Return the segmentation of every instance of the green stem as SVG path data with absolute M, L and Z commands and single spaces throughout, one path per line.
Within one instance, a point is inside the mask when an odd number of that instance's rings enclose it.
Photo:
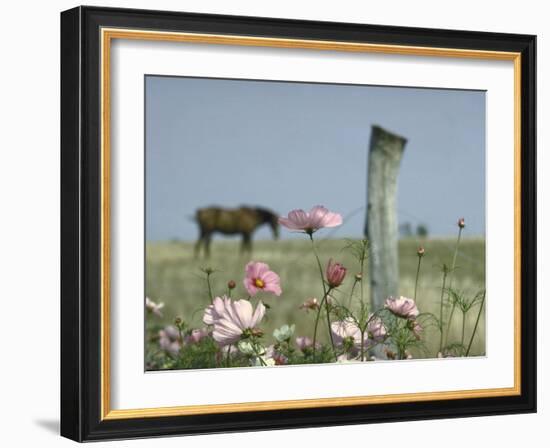
M 262 366 L 267 366 L 267 365 L 263 359 L 258 352 L 255 345 L 255 342 L 252 342 L 251 345 L 255 355 L 256 355 L 256 358 L 259 359 Z
M 231 343 L 228 347 L 226 355 L 226 367 L 230 367 L 230 359 Z
M 462 323 L 461 342 L 461 349 L 464 354 L 464 348 L 465 330 L 466 314 L 467 313 L 463 311 L 462 314 Z
M 360 293 L 361 295 L 361 302 L 363 305 L 364 301 L 364 268 L 365 254 L 364 252 L 365 248 L 363 245 L 363 251 L 361 257 L 360 269 L 361 279 Z
M 485 301 L 485 293 L 484 291 L 478 314 L 474 327 L 465 355 L 466 357 L 469 355 L 472 344 L 476 333 L 484 305 Z
M 348 308 L 352 308 L 351 307 L 352 304 L 354 291 L 356 286 L 359 281 L 360 280 L 355 279 L 353 284 L 351 290 L 348 303 Z
M 362 331 L 361 334 L 361 356 L 360 358 L 362 363 L 364 360 L 364 331 Z
M 441 291 L 440 304 L 440 314 L 439 323 L 440 335 L 439 352 L 441 352 L 443 347 L 443 307 L 445 288 L 447 273 L 446 267 L 444 267 L 443 275 L 443 279 Z
M 317 335 L 319 320 L 320 320 L 320 316 L 323 306 L 323 305 L 327 299 L 327 297 L 331 290 L 331 288 L 329 288 L 329 289 L 325 294 L 320 302 L 316 317 L 314 326 L 313 343 L 313 358 L 315 361 Z
M 310 238 L 312 245 L 313 252 L 316 259 L 322 283 L 324 295 L 324 301 L 326 312 L 327 324 L 327 328 L 333 352 L 335 359 L 337 359 L 336 351 L 331 329 L 330 313 L 329 309 L 328 298 L 328 294 L 331 289 L 327 291 L 325 283 L 323 271 L 321 263 L 315 245 L 312 233 L 309 233 Z M 319 312 L 322 306 L 320 303 Z
M 213 302 L 213 297 L 211 285 L 210 278 L 211 273 L 207 273 L 206 282 L 207 282 L 209 297 L 210 301 Z
M 418 256 L 418 262 L 415 281 L 414 296 L 414 300 L 416 304 L 417 293 L 417 291 L 419 276 L 420 270 L 422 257 Z
M 456 266 L 456 261 L 458 250 L 459 245 L 461 240 L 462 228 L 463 227 L 459 227 L 458 237 L 455 245 L 455 249 L 449 279 L 449 285 L 448 299 L 449 299 L 451 292 L 453 276 Z M 444 345 L 447 346 L 448 342 L 448 338 L 452 320 L 456 305 L 456 301 L 452 306 L 448 321 L 448 323 L 445 334 Z

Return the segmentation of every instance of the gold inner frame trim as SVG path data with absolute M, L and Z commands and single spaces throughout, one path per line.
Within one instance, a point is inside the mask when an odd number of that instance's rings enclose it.
M 521 76 L 521 53 L 448 48 L 295 39 L 152 31 L 133 29 L 101 28 L 101 35 L 101 233 L 101 373 L 101 407 L 101 420 L 193 415 L 238 412 L 293 409 L 423 401 L 512 396 L 521 394 L 521 300 Z M 111 119 L 110 114 L 110 51 L 112 39 L 120 39 L 229 45 L 369 53 L 514 61 L 514 67 L 514 282 L 514 387 L 503 388 L 361 396 L 254 402 L 131 409 L 111 409 L 110 370 L 110 178 L 110 153 L 111 149 L 110 134 Z

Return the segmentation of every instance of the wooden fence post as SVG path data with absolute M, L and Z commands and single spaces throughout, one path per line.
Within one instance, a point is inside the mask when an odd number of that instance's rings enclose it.
M 371 297 L 371 309 L 375 310 L 382 307 L 386 298 L 398 294 L 399 280 L 398 253 L 397 183 L 400 164 L 405 145 L 406 139 L 385 130 L 378 126 L 372 126 L 368 162 L 367 209 L 365 227 L 365 233 L 370 245 L 369 254 Z

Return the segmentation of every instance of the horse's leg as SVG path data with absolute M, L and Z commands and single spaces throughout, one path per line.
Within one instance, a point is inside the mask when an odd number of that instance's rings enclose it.
M 200 235 L 198 239 L 195 244 L 194 249 L 194 258 L 197 259 L 199 258 L 200 254 L 200 248 L 202 243 L 203 245 L 204 241 L 204 233 L 201 231 Z
M 251 240 L 251 234 L 245 233 L 244 232 L 243 236 L 241 248 L 241 254 L 246 254 L 250 256 L 252 251 Z
M 205 250 L 205 258 L 209 258 L 210 256 L 210 250 L 211 238 L 211 234 L 209 233 L 207 234 L 206 234 L 204 242 Z

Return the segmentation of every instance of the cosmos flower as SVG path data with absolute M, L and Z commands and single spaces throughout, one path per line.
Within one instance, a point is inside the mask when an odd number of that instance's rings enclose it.
M 185 342 L 188 344 L 199 343 L 201 340 L 209 335 L 209 332 L 207 328 L 204 328 L 200 329 L 193 329 L 185 338 Z
M 164 306 L 164 303 L 157 303 L 153 301 L 148 297 L 146 297 L 145 300 L 145 306 L 147 311 L 156 315 L 159 317 L 162 317 L 162 313 L 161 310 Z
M 387 298 L 385 304 L 385 308 L 391 311 L 395 315 L 407 319 L 413 320 L 419 315 L 419 311 L 414 300 L 402 296 L 398 298 Z
M 163 329 L 159 331 L 159 345 L 161 349 L 169 353 L 174 356 L 178 354 L 182 346 L 180 336 L 178 329 L 174 326 L 168 326 Z
M 278 296 L 280 296 L 282 292 L 280 285 L 280 278 L 276 273 L 270 270 L 269 266 L 266 263 L 250 261 L 246 266 L 245 270 L 246 274 L 244 280 L 244 285 L 249 294 L 253 296 L 261 291 L 270 292 Z
M 361 333 L 360 329 L 354 319 L 348 317 L 341 321 L 336 321 L 331 323 L 331 330 L 333 334 L 334 338 L 334 342 L 338 345 L 352 347 L 361 347 Z
M 306 336 L 300 336 L 295 339 L 296 345 L 301 351 L 305 351 L 304 350 L 313 348 L 313 340 L 310 338 Z M 320 343 L 316 342 L 316 348 L 320 348 Z
M 312 311 L 314 311 L 318 309 L 320 305 L 319 301 L 315 297 L 307 299 L 304 303 L 301 304 L 299 308 L 303 309 L 307 312 Z
M 256 332 L 256 326 L 262 319 L 265 313 L 265 307 L 260 301 L 254 311 L 251 303 L 247 300 L 239 300 L 235 301 L 225 296 L 221 297 L 216 297 L 211 305 L 206 308 L 203 317 L 203 322 L 214 327 L 212 336 L 221 345 L 233 344 L 239 340 L 244 334 Z
M 380 342 L 386 338 L 387 330 L 383 323 L 382 319 L 378 317 L 374 317 L 370 313 L 369 320 L 367 326 L 367 336 L 370 346 L 374 342 Z
M 279 328 L 274 330 L 273 335 L 275 339 L 279 342 L 282 342 L 290 340 L 290 339 L 294 333 L 295 329 L 295 325 L 294 324 L 290 325 L 285 324 Z
M 330 211 L 322 205 L 314 206 L 308 213 L 301 209 L 293 210 L 289 212 L 287 217 L 280 217 L 279 222 L 281 225 L 291 230 L 302 231 L 311 235 L 319 229 L 334 227 L 341 225 L 343 221 L 341 215 Z
M 330 259 L 327 266 L 326 271 L 326 278 L 327 282 L 331 288 L 335 288 L 341 285 L 343 281 L 346 274 L 346 269 L 343 265 L 339 263 L 335 263 Z

